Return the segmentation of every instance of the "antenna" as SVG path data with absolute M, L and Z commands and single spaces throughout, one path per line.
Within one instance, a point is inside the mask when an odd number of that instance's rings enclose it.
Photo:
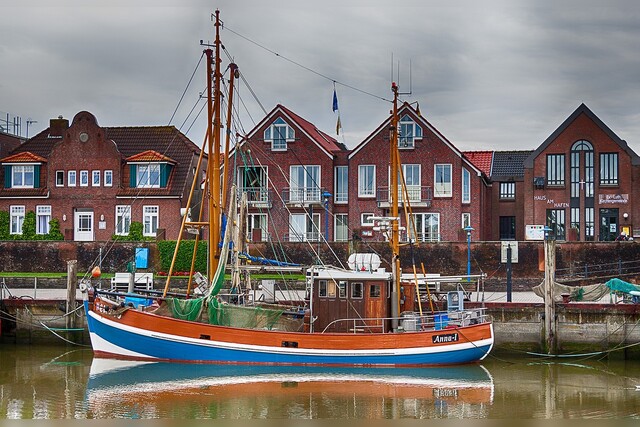
M 29 125 L 36 123 L 39 123 L 35 120 L 30 119 L 32 118 L 28 118 L 26 121 L 26 139 L 29 139 Z

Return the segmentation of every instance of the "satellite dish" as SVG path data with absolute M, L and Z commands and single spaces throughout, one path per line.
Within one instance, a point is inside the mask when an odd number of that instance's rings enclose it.
M 354 253 L 349 256 L 348 260 L 348 264 L 351 270 L 356 271 L 377 271 L 381 263 L 380 258 L 377 254 L 373 253 Z

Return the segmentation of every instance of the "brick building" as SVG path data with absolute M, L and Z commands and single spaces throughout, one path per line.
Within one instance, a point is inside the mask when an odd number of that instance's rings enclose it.
M 581 104 L 524 162 L 524 201 L 532 207 L 524 211 L 524 224 L 545 224 L 552 228 L 555 236 L 558 240 L 613 241 L 623 230 L 629 236 L 640 237 L 640 218 L 638 210 L 638 180 L 640 176 L 640 157 L 585 105 Z M 639 219 L 634 229 L 634 218 Z
M 12 151 L 18 147 L 24 140 L 23 138 L 4 132 L 0 130 L 0 159 L 5 157 Z
M 68 120 L 61 117 L 50 120 L 50 126 L 0 159 L 0 181 L 5 183 L 0 190 L 0 209 L 10 213 L 10 234 L 21 234 L 25 214 L 32 211 L 36 214 L 36 233 L 48 234 L 50 220 L 57 219 L 65 239 L 79 241 L 108 240 L 114 235 L 127 235 L 132 221 L 142 222 L 144 235 L 152 237 L 165 230 L 167 239 L 176 239 L 183 213 L 200 149 L 172 126 L 144 127 L 100 127 L 95 117 L 90 112 L 80 112 L 74 118 L 70 127 Z

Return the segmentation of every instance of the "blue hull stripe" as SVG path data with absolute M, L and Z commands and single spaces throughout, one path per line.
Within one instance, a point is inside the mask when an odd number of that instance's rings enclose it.
M 141 357 L 168 360 L 201 362 L 273 364 L 359 365 L 438 365 L 467 363 L 483 359 L 491 349 L 491 344 L 447 351 L 442 351 L 442 347 L 438 347 L 438 352 L 427 352 L 408 354 L 382 354 L 378 355 L 348 354 L 333 354 L 329 355 L 282 353 L 274 351 L 257 351 L 246 349 L 213 346 L 211 342 L 204 346 L 197 343 L 174 340 L 133 332 L 104 323 L 88 314 L 87 319 L 95 350 L 118 353 L 117 347 L 124 350 L 121 355 L 134 353 Z M 110 349 L 96 348 L 97 336 L 114 347 Z

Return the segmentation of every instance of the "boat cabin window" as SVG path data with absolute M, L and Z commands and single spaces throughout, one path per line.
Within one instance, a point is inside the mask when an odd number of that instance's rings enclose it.
M 359 299 L 363 298 L 363 283 L 351 283 L 351 298 L 358 299 Z
M 347 283 L 343 281 L 340 281 L 338 285 L 339 289 L 339 298 L 346 298 L 346 291 Z
M 331 298 L 335 298 L 336 296 L 336 283 L 333 281 L 329 281 L 331 282 L 328 282 L 327 292 L 327 296 Z
M 381 294 L 381 287 L 379 284 L 369 285 L 369 296 L 372 298 L 379 298 Z
M 319 283 L 319 297 L 326 297 L 327 295 L 327 281 L 325 280 L 320 280 Z

